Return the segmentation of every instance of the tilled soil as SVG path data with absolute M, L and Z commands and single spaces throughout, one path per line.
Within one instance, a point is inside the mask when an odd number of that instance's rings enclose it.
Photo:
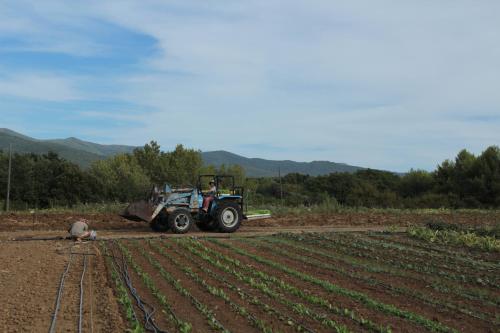
M 154 321 L 159 328 L 169 331 L 175 331 L 176 329 L 175 325 L 168 320 L 168 312 L 158 301 L 149 288 L 145 286 L 141 278 L 133 268 L 129 266 L 128 269 L 129 274 L 132 284 L 136 290 L 142 302 L 147 304 L 148 308 L 156 313 L 153 318 Z M 139 321 L 144 322 L 144 314 L 131 294 L 129 295 L 136 315 Z M 116 244 L 109 242 L 107 245 L 111 255 L 121 258 L 121 253 Z M 159 280 L 157 276 L 154 276 L 155 280 Z M 169 298 L 172 296 L 168 294 Z
M 284 332 L 295 332 L 295 328 L 284 324 L 288 319 L 277 316 L 275 310 L 279 310 L 280 313 L 287 313 L 290 318 L 295 315 L 286 312 L 288 311 L 279 303 L 265 295 L 261 295 L 257 297 L 256 293 L 234 278 L 225 273 L 219 269 L 212 267 L 209 268 L 205 263 L 194 256 L 188 254 L 184 249 L 177 245 L 170 242 L 168 248 L 164 247 L 165 242 L 154 242 L 155 246 L 162 248 L 168 255 L 168 259 L 155 248 L 151 246 L 146 246 L 149 253 L 165 267 L 169 267 L 169 272 L 178 276 L 181 281 L 186 279 L 186 275 L 181 273 L 178 266 L 172 265 L 172 260 L 178 262 L 181 267 L 187 267 L 200 276 L 202 276 L 209 285 L 224 291 L 232 301 L 242 307 L 246 308 L 251 315 L 266 321 L 273 330 Z M 247 321 L 250 325 L 254 324 L 247 319 L 240 315 L 233 309 L 228 309 L 227 313 L 231 313 L 235 318 L 239 318 L 243 321 Z M 246 299 L 255 297 L 260 299 L 261 304 L 249 303 Z M 212 308 L 214 308 L 212 301 L 213 297 L 205 297 L 207 304 Z M 207 274 L 206 268 L 211 270 L 215 275 Z M 300 320 L 303 324 L 308 318 L 301 318 Z M 315 327 L 315 323 L 310 323 L 310 327 Z M 233 290 L 229 285 L 236 287 Z M 274 311 L 268 311 L 271 307 Z
M 500 223 L 500 212 L 495 211 L 489 212 L 462 212 L 458 213 L 448 212 L 439 213 L 433 212 L 428 213 L 422 212 L 400 211 L 384 212 L 376 211 L 370 212 L 362 211 L 358 212 L 352 211 L 327 214 L 309 213 L 301 215 L 290 215 L 278 216 L 267 219 L 244 221 L 242 226 L 264 228 L 290 227 L 331 226 L 406 226 L 410 224 L 421 224 L 431 221 L 442 221 L 448 223 L 461 224 L 471 226 L 477 226 L 494 225 Z M 116 214 L 104 213 L 36 213 L 32 214 L 22 213 L 1 213 L 0 218 L 0 231 L 33 230 L 33 231 L 66 230 L 78 219 L 86 219 L 91 229 L 102 230 L 150 230 L 147 223 L 130 221 Z
M 244 320 L 233 320 L 235 316 L 230 307 L 221 299 L 212 295 L 190 278 L 185 276 L 183 272 L 166 259 L 161 261 L 163 268 L 176 279 L 182 287 L 189 291 L 192 296 L 202 304 L 206 305 L 208 308 L 216 313 L 215 318 L 223 323 L 226 328 L 232 332 L 254 332 L 255 330 Z M 191 322 L 193 326 L 193 332 L 207 332 L 211 330 L 208 319 L 200 313 L 192 302 L 188 296 L 187 298 L 174 289 L 175 294 L 168 299 L 176 299 L 175 306 L 179 314 L 187 321 Z M 152 276 L 160 289 L 165 291 L 174 288 L 160 275 L 158 270 L 149 263 L 133 244 L 127 243 L 127 246 L 131 251 L 136 262 L 147 272 Z M 151 254 L 151 249 L 147 252 Z M 182 307 L 179 307 L 180 303 L 182 303 Z M 143 247 L 144 243 L 139 246 Z
M 330 270 L 303 263 L 303 262 L 281 256 L 275 255 L 265 250 L 258 250 L 248 245 L 238 242 L 234 245 L 245 249 L 250 252 L 284 264 L 297 270 L 335 284 L 347 289 L 350 289 L 362 292 L 374 299 L 388 304 L 392 304 L 402 309 L 409 311 L 417 312 L 427 317 L 463 331 L 468 331 L 479 330 L 487 333 L 491 324 L 453 311 L 447 311 L 440 307 L 433 307 L 426 304 L 420 300 L 410 298 L 404 295 L 389 293 L 387 289 L 382 286 L 373 286 L 360 281 L 343 276 Z M 420 290 L 423 286 L 406 280 L 405 287 L 416 290 Z M 395 285 L 389 275 L 388 277 L 379 279 L 389 285 Z M 397 321 L 393 318 L 389 318 L 388 323 L 392 323 L 394 327 L 398 327 Z M 404 331 L 411 331 L 407 322 L 404 326 Z M 366 318 L 374 318 L 374 313 L 367 313 Z M 318 292 L 327 295 L 320 287 Z M 360 309 L 361 305 L 356 305 L 361 312 L 367 312 Z M 309 288 L 319 289 L 310 284 Z M 335 300 L 339 302 L 339 297 L 335 295 Z M 422 330 L 418 326 L 415 331 Z M 348 302 L 341 301 L 344 305 Z M 317 256 L 316 259 L 323 259 Z M 243 257 L 238 259 L 245 260 Z
M 262 271 L 269 275 L 277 277 L 294 286 L 297 286 L 311 294 L 317 295 L 342 308 L 348 308 L 354 310 L 358 315 L 371 320 L 384 326 L 403 327 L 406 332 L 420 332 L 421 328 L 413 325 L 397 317 L 389 316 L 377 311 L 367 308 L 362 304 L 347 297 L 329 292 L 318 286 L 301 280 L 285 273 L 281 271 L 256 262 L 246 257 L 235 253 L 229 249 L 217 246 L 211 243 L 206 242 L 203 244 L 216 251 L 235 258 L 244 264 L 253 266 L 256 271 Z M 309 274 L 315 275 L 315 270 L 302 264 L 298 264 L 289 260 L 283 259 L 278 261 L 288 266 L 301 271 L 305 271 Z M 248 250 L 251 253 L 257 254 L 269 259 L 273 260 L 277 259 L 271 251 L 261 252 L 250 246 L 238 243 L 238 247 Z M 340 317 L 331 315 L 336 321 L 345 323 L 345 320 Z M 324 312 L 323 308 L 315 308 L 313 305 L 314 310 Z M 331 275 L 327 271 L 323 271 L 327 275 Z M 301 302 L 298 298 L 295 302 Z
M 55 310 L 57 296 L 62 273 L 65 269 L 69 259 L 69 251 L 80 253 L 94 253 L 91 243 L 75 245 L 68 242 L 32 242 L 26 243 L 0 242 L 0 261 L 2 265 L 0 271 L 0 297 L 3 303 L 0 309 L 0 332 L 44 332 L 49 330 Z M 83 317 L 82 328 L 87 332 L 92 327 L 94 332 L 101 332 L 124 331 L 123 321 L 110 284 L 103 273 L 104 268 L 101 256 L 87 256 L 87 269 L 84 278 Z M 60 308 L 56 318 L 55 332 L 70 332 L 77 331 L 79 318 L 80 288 L 80 283 L 83 267 L 83 255 L 74 253 L 65 282 L 61 297 Z
M 2 213 L 0 216 L 0 231 L 11 231 L 22 230 L 27 231 L 32 230 L 36 231 L 59 230 L 68 230 L 74 222 L 80 219 L 84 219 L 88 221 L 90 228 L 100 230 L 110 230 L 125 229 L 127 230 L 144 229 L 147 223 L 130 221 L 116 214 L 102 213 L 90 213 L 86 214 L 76 213 L 38 213 L 34 214 L 18 213 Z
M 208 308 L 225 328 L 233 332 L 255 332 L 259 329 L 253 322 L 230 306 L 229 299 L 255 318 L 274 330 L 289 332 L 296 330 L 294 326 L 299 324 L 315 332 L 330 332 L 334 329 L 323 320 L 333 320 L 339 325 L 343 325 L 356 332 L 370 331 L 367 327 L 351 319 L 351 315 L 342 313 L 344 308 L 352 310 L 359 319 L 363 318 L 383 327 L 391 327 L 393 332 L 420 332 L 432 330 L 429 324 L 422 324 L 421 320 L 425 319 L 461 332 L 495 332 L 499 326 L 495 317 L 496 309 L 465 298 L 448 297 L 443 293 L 427 291 L 428 286 L 418 281 L 419 272 L 411 273 L 417 280 L 376 273 L 365 272 L 360 269 L 351 269 L 347 263 L 312 255 L 312 259 L 325 262 L 324 267 L 297 260 L 305 255 L 286 246 L 272 245 L 290 252 L 290 256 L 274 252 L 272 248 L 261 247 L 259 239 L 221 239 L 214 242 L 209 239 L 195 239 L 187 240 L 170 238 L 145 240 L 120 240 L 122 244 L 129 249 L 134 261 L 148 274 L 173 308 L 182 318 L 192 324 L 194 332 L 204 332 L 209 330 L 207 323 L 211 321 L 199 311 L 189 297 L 179 292 L 161 276 L 159 269 L 150 263 L 147 257 L 151 257 L 199 302 Z M 339 287 L 344 290 L 367 295 L 364 301 L 357 296 L 352 297 L 342 292 L 329 291 L 322 286 L 238 253 L 220 244 L 228 244 L 286 267 Z M 334 265 L 345 270 L 377 279 L 380 284 L 371 284 L 362 279 L 352 278 L 331 269 L 326 265 Z M 477 313 L 482 313 L 486 316 L 482 320 L 469 314 L 447 309 L 440 305 L 450 301 L 457 306 L 468 307 Z M 437 304 L 390 290 L 391 286 L 405 288 L 410 291 L 422 291 Z M 417 320 L 385 311 L 378 305 L 374 305 L 373 301 L 403 310 L 421 318 Z M 298 295 L 281 282 L 265 282 L 255 272 L 261 272 L 276 278 L 305 293 L 306 297 Z M 134 279 L 136 286 L 151 302 L 155 302 L 146 286 L 138 279 Z M 193 272 L 212 288 L 212 292 L 201 283 L 188 276 L 187 272 Z M 316 296 L 341 310 L 340 314 L 327 305 L 312 301 Z M 208 254 L 215 263 L 192 252 L 205 253 L 202 247 L 209 248 Z M 218 254 L 237 261 L 231 262 L 218 258 Z M 400 258 L 404 261 L 411 262 L 411 258 Z M 485 292 L 496 293 L 485 288 Z M 259 302 L 252 301 L 254 296 Z M 322 249 L 319 243 L 316 248 Z M 220 290 L 225 296 L 221 297 Z
M 419 273 L 406 270 L 401 270 L 387 265 L 383 266 L 390 268 L 395 272 L 405 272 L 405 277 L 393 275 L 385 273 L 369 271 L 365 269 L 355 267 L 347 262 L 342 260 L 337 260 L 325 257 L 321 257 L 321 261 L 326 265 L 331 265 L 348 273 L 340 276 L 344 280 L 348 274 L 363 277 L 351 279 L 351 283 L 360 283 L 361 288 L 367 287 L 363 278 L 378 282 L 379 283 L 367 289 L 370 292 L 378 289 L 382 291 L 395 296 L 404 298 L 406 302 L 410 302 L 415 299 L 421 303 L 422 309 L 428 308 L 429 313 L 435 312 L 442 317 L 444 321 L 453 320 L 452 317 L 466 318 L 469 316 L 475 323 L 477 320 L 473 313 L 486 314 L 485 320 L 479 320 L 479 322 L 490 323 L 487 314 L 496 312 L 496 306 L 476 299 L 465 299 L 456 293 L 446 292 L 437 288 L 433 288 L 429 285 L 434 281 L 438 281 L 452 289 L 461 285 L 461 281 L 456 281 L 444 280 L 432 275 L 428 276 L 423 276 Z M 281 250 L 287 251 L 291 259 L 301 257 L 311 258 L 317 261 L 318 255 L 295 249 L 283 244 Z M 499 297 L 498 290 L 489 288 L 483 286 L 482 288 L 476 287 L 476 289 Z M 318 271 L 328 279 L 334 277 L 337 273 L 325 267 L 323 271 Z M 397 260 L 410 264 L 414 263 L 411 257 L 400 256 Z M 451 306 L 445 307 L 438 304 L 434 304 L 429 300 L 438 300 Z M 321 244 L 311 247 L 328 252 L 335 252 L 330 249 L 322 249 Z M 369 264 L 371 260 L 360 260 L 354 256 L 353 259 L 359 262 Z M 397 290 L 390 291 L 388 286 L 397 288 L 406 292 L 401 292 Z M 457 269 L 466 272 L 463 265 L 457 265 Z M 385 252 L 384 259 L 387 255 L 392 256 L 395 254 L 389 252 Z M 416 293 L 421 294 L 420 298 L 412 295 Z M 317 265 L 311 269 L 317 271 Z M 456 308 L 462 309 L 464 311 L 457 311 Z M 468 271 L 473 276 L 474 272 Z M 480 269 L 476 273 L 480 275 Z M 308 244 L 308 249 L 312 245 Z

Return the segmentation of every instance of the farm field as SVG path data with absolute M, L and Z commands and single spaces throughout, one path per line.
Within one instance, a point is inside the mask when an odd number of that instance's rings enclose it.
M 124 265 L 129 266 L 131 279 L 139 294 L 156 310 L 155 324 L 165 331 L 280 332 L 304 331 L 313 332 L 353 332 L 364 331 L 387 332 L 420 332 L 424 331 L 445 332 L 496 332 L 499 328 L 498 306 L 500 300 L 499 257 L 497 253 L 485 255 L 436 245 L 431 246 L 403 235 L 389 234 L 326 234 L 300 235 L 285 234 L 267 237 L 224 239 L 205 238 L 201 239 L 188 238 L 110 241 L 100 243 L 103 253 L 108 253 L 108 267 L 116 276 Z M 129 320 L 128 325 L 142 327 L 149 325 L 143 320 L 144 314 L 135 307 L 130 307 L 135 310 L 137 321 Z
M 217 238 L 220 234 L 195 232 L 173 238 L 169 233 L 160 238 L 139 225 L 131 230 L 119 229 L 117 220 L 108 231 L 103 231 L 101 241 L 78 244 L 62 240 L 17 242 L 9 240 L 6 235 L 29 234 L 28 230 L 3 231 L 5 238 L 0 237 L 0 296 L 5 301 L 0 310 L 0 332 L 21 332 L 48 331 L 53 324 L 54 332 L 73 331 L 119 332 L 355 332 L 498 332 L 500 328 L 499 306 L 500 302 L 500 251 L 481 248 L 474 243 L 463 246 L 432 242 L 407 232 L 395 232 L 395 227 L 388 227 L 386 232 L 346 232 L 345 223 L 304 228 L 301 224 L 263 227 L 249 223 L 229 238 Z M 66 221 L 59 221 L 53 228 L 52 234 L 60 233 Z M 351 226 L 352 230 L 371 229 L 365 224 Z M 270 223 L 278 224 L 280 219 L 274 218 Z M 281 229 L 294 233 L 277 232 Z M 308 221 L 306 215 L 299 221 Z

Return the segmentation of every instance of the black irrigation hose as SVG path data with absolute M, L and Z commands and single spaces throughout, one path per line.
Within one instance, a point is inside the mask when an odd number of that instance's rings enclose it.
M 83 315 L 82 317 L 83 307 L 83 302 L 84 294 L 83 283 L 86 270 L 87 262 L 87 256 L 83 256 L 83 269 L 80 281 L 80 295 L 79 314 L 79 321 L 78 332 L 81 333 L 82 331 L 82 321 Z
M 115 255 L 113 253 L 112 257 L 115 261 L 120 273 L 122 278 L 130 292 L 136 301 L 137 305 L 144 315 L 144 321 L 145 323 L 144 328 L 148 331 L 156 333 L 168 333 L 167 331 L 159 328 L 155 322 L 153 316 L 156 311 L 154 307 L 143 301 L 140 297 L 137 291 L 133 285 L 128 271 L 128 267 L 126 261 L 123 251 L 121 260 L 123 264 L 120 266 Z
M 114 256 L 114 254 L 103 254 L 103 256 L 105 256 L 109 257 L 113 259 L 111 262 L 115 268 L 115 270 L 121 274 L 122 274 L 121 270 L 116 269 L 115 261 L 117 260 L 117 257 Z M 180 320 L 172 309 L 172 308 L 168 307 L 170 308 L 168 309 L 171 316 L 173 317 L 176 322 L 180 322 Z M 134 319 L 137 320 L 137 318 L 134 311 L 133 316 L 134 314 Z
M 52 237 L 23 237 L 11 239 L 11 241 L 40 241 L 57 240 L 61 240 L 72 239 L 69 237 L 59 236 L 56 236 Z
M 216 280 L 221 281 L 227 286 L 227 288 L 234 291 L 233 287 L 238 290 L 238 294 L 242 295 L 249 299 L 256 296 L 253 296 L 247 292 L 243 290 L 238 287 L 232 285 L 225 277 L 218 274 L 213 271 L 209 268 L 205 267 L 190 256 L 183 252 L 182 253 L 175 249 L 172 250 L 178 255 L 182 256 L 188 260 L 193 264 L 199 269 L 204 272 L 208 274 L 208 275 Z M 300 326 L 305 332 L 314 333 L 316 332 L 309 328 L 303 323 L 288 317 L 287 320 L 290 320 Z M 276 313 L 276 315 L 282 315 L 277 313 Z M 253 315 L 250 316 L 254 317 Z M 266 303 L 261 303 L 264 304 Z
M 72 254 L 70 254 L 68 263 L 67 263 L 66 267 L 61 276 L 61 278 L 57 296 L 56 301 L 54 313 L 53 312 L 52 318 L 51 325 L 49 329 L 49 333 L 53 333 L 55 329 L 57 315 L 60 307 L 60 303 L 63 289 L 64 289 L 64 285 L 65 279 L 67 275 L 73 258 Z
M 117 258 L 114 256 L 114 252 L 113 254 L 104 254 L 104 255 L 109 257 L 112 258 L 111 262 L 115 271 L 119 274 L 120 281 L 121 280 L 123 280 L 123 276 L 121 268 L 118 264 L 117 262 Z M 133 307 L 131 308 L 132 312 L 132 316 L 134 321 L 138 322 L 137 316 L 134 308 Z M 110 250 L 111 252 L 113 251 L 111 250 Z M 121 269 L 118 269 L 119 268 Z

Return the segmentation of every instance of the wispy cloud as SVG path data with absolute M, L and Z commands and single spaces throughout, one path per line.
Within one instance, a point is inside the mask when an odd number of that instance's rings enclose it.
M 51 73 L 24 73 L 14 75 L 0 76 L 0 96 L 6 96 L 20 98 L 24 98 L 48 101 L 63 101 L 76 100 L 82 97 L 79 92 L 74 86 L 72 81 L 65 77 L 49 74 Z
M 491 0 L 476 2 L 461 0 L 399 2 L 391 1 L 264 1 L 244 2 L 154 1 L 123 0 L 119 1 L 17 1 L 13 4 L 0 4 L 0 89 L 2 96 L 60 102 L 59 109 L 68 108 L 87 125 L 73 131 L 108 141 L 139 145 L 153 138 L 169 149 L 179 142 L 203 149 L 226 149 L 266 158 L 306 160 L 332 160 L 366 166 L 404 171 L 411 167 L 432 169 L 440 160 L 451 157 L 462 147 L 477 152 L 500 141 L 498 116 L 500 112 L 500 45 L 498 41 L 500 2 Z M 138 125 L 131 135 L 132 124 Z

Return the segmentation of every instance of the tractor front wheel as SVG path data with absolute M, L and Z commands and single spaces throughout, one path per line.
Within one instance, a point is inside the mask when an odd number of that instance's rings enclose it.
M 227 202 L 221 204 L 218 208 L 216 216 L 216 220 L 218 227 L 221 232 L 227 233 L 231 233 L 237 230 L 240 226 L 243 216 L 242 212 L 239 205 L 234 202 Z
M 177 208 L 173 213 L 169 214 L 168 219 L 170 228 L 174 233 L 181 234 L 188 232 L 192 225 L 193 221 L 191 213 L 188 209 L 182 208 Z

